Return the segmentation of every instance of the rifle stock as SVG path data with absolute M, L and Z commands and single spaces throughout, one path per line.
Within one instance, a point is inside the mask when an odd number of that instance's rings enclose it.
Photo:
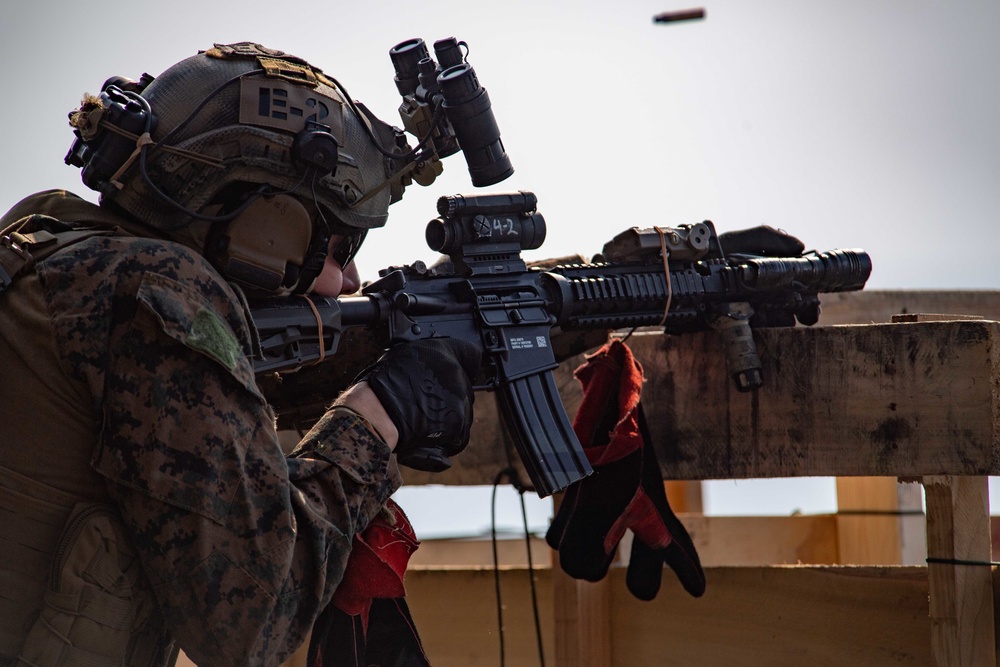
M 554 331 L 602 331 L 655 325 L 672 334 L 711 329 L 719 330 L 736 388 L 748 392 L 761 385 L 760 364 L 750 330 L 757 326 L 813 325 L 819 317 L 819 293 L 862 290 L 872 268 L 869 256 L 862 250 L 836 250 L 793 257 L 725 254 L 711 222 L 663 229 L 629 230 L 608 243 L 595 261 L 555 266 L 547 270 L 526 267 L 519 253 L 542 245 L 545 227 L 531 192 L 486 195 L 443 197 L 438 205 L 441 217 L 429 222 L 427 236 L 429 247 L 449 255 L 451 267 L 428 268 L 421 263 L 387 269 L 358 296 L 333 298 L 274 298 L 251 301 L 251 311 L 261 339 L 261 352 L 254 361 L 259 384 L 285 426 L 297 420 L 308 425 L 323 413 L 303 414 L 302 406 L 326 405 L 389 345 L 436 336 L 463 338 L 483 348 L 484 360 L 475 389 L 496 391 L 505 424 L 537 494 L 544 497 L 588 475 L 592 470 L 571 426 L 551 374 L 557 363 L 552 342 Z M 334 354 L 338 363 L 322 363 L 311 373 L 306 368 Z

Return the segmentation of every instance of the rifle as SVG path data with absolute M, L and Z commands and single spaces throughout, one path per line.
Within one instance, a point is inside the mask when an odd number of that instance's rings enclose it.
M 751 391 L 763 383 L 751 328 L 762 326 L 812 325 L 819 319 L 819 293 L 861 290 L 871 273 L 870 256 L 857 249 L 802 254 L 799 242 L 797 256 L 725 253 L 711 221 L 668 228 L 630 229 L 614 238 L 593 261 L 559 265 L 545 270 L 527 267 L 520 252 L 542 246 L 546 228 L 533 193 L 522 191 L 471 196 L 455 195 L 438 199 L 438 217 L 427 224 L 426 239 L 430 248 L 450 257 L 450 266 L 428 267 L 422 262 L 381 270 L 379 279 L 364 288 L 361 296 L 335 298 L 268 298 L 250 302 L 262 349 L 253 362 L 259 384 L 281 419 L 295 414 L 301 401 L 329 404 L 352 376 L 388 345 L 440 335 L 464 339 L 482 347 L 484 362 L 474 388 L 496 392 L 503 421 L 538 495 L 544 498 L 593 472 L 566 414 L 551 373 L 558 363 L 553 350 L 553 334 L 655 326 L 672 335 L 709 329 L 721 332 L 729 370 L 739 391 Z M 349 345 L 353 362 L 336 372 L 326 369 L 297 385 L 298 370 L 336 353 Z M 437 469 L 451 465 L 445 458 Z

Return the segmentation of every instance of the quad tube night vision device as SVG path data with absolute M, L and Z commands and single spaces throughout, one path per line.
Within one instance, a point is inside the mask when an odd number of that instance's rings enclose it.
M 474 69 L 467 61 L 468 45 L 450 36 L 433 44 L 436 60 L 432 58 L 423 39 L 415 38 L 397 44 L 389 52 L 395 71 L 394 81 L 403 99 L 399 112 L 405 129 L 429 149 L 430 156 L 413 171 L 413 180 L 422 185 L 428 185 L 441 171 L 440 159 L 461 150 L 465 157 L 473 185 L 478 188 L 493 185 L 508 178 L 514 171 L 504 148 L 488 94 L 479 81 Z

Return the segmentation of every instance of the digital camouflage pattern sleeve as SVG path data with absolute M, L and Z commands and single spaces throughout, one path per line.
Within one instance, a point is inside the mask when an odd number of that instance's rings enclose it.
M 342 409 L 329 412 L 286 459 L 279 447 L 272 413 L 257 388 L 248 356 L 250 334 L 241 305 L 233 292 L 201 256 L 177 244 L 133 237 L 93 237 L 53 254 L 38 265 L 66 371 L 90 386 L 96 413 L 104 416 L 92 465 L 103 477 L 142 558 L 143 568 L 170 627 L 184 651 L 199 665 L 279 664 L 303 641 L 342 577 L 353 535 L 363 529 L 401 483 L 389 449 L 354 414 Z

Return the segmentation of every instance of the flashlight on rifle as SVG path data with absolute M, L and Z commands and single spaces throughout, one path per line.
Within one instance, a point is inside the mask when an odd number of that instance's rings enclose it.
M 431 57 L 423 39 L 415 38 L 397 44 L 389 53 L 395 72 L 394 81 L 403 99 L 399 111 L 405 130 L 416 137 L 429 153 L 413 173 L 413 180 L 422 185 L 429 185 L 442 170 L 440 159 L 461 150 L 465 157 L 473 185 L 479 187 L 494 185 L 507 178 L 514 172 L 504 148 L 488 94 L 479 81 L 473 68 L 467 61 L 467 44 L 450 37 L 434 42 L 435 59 Z

